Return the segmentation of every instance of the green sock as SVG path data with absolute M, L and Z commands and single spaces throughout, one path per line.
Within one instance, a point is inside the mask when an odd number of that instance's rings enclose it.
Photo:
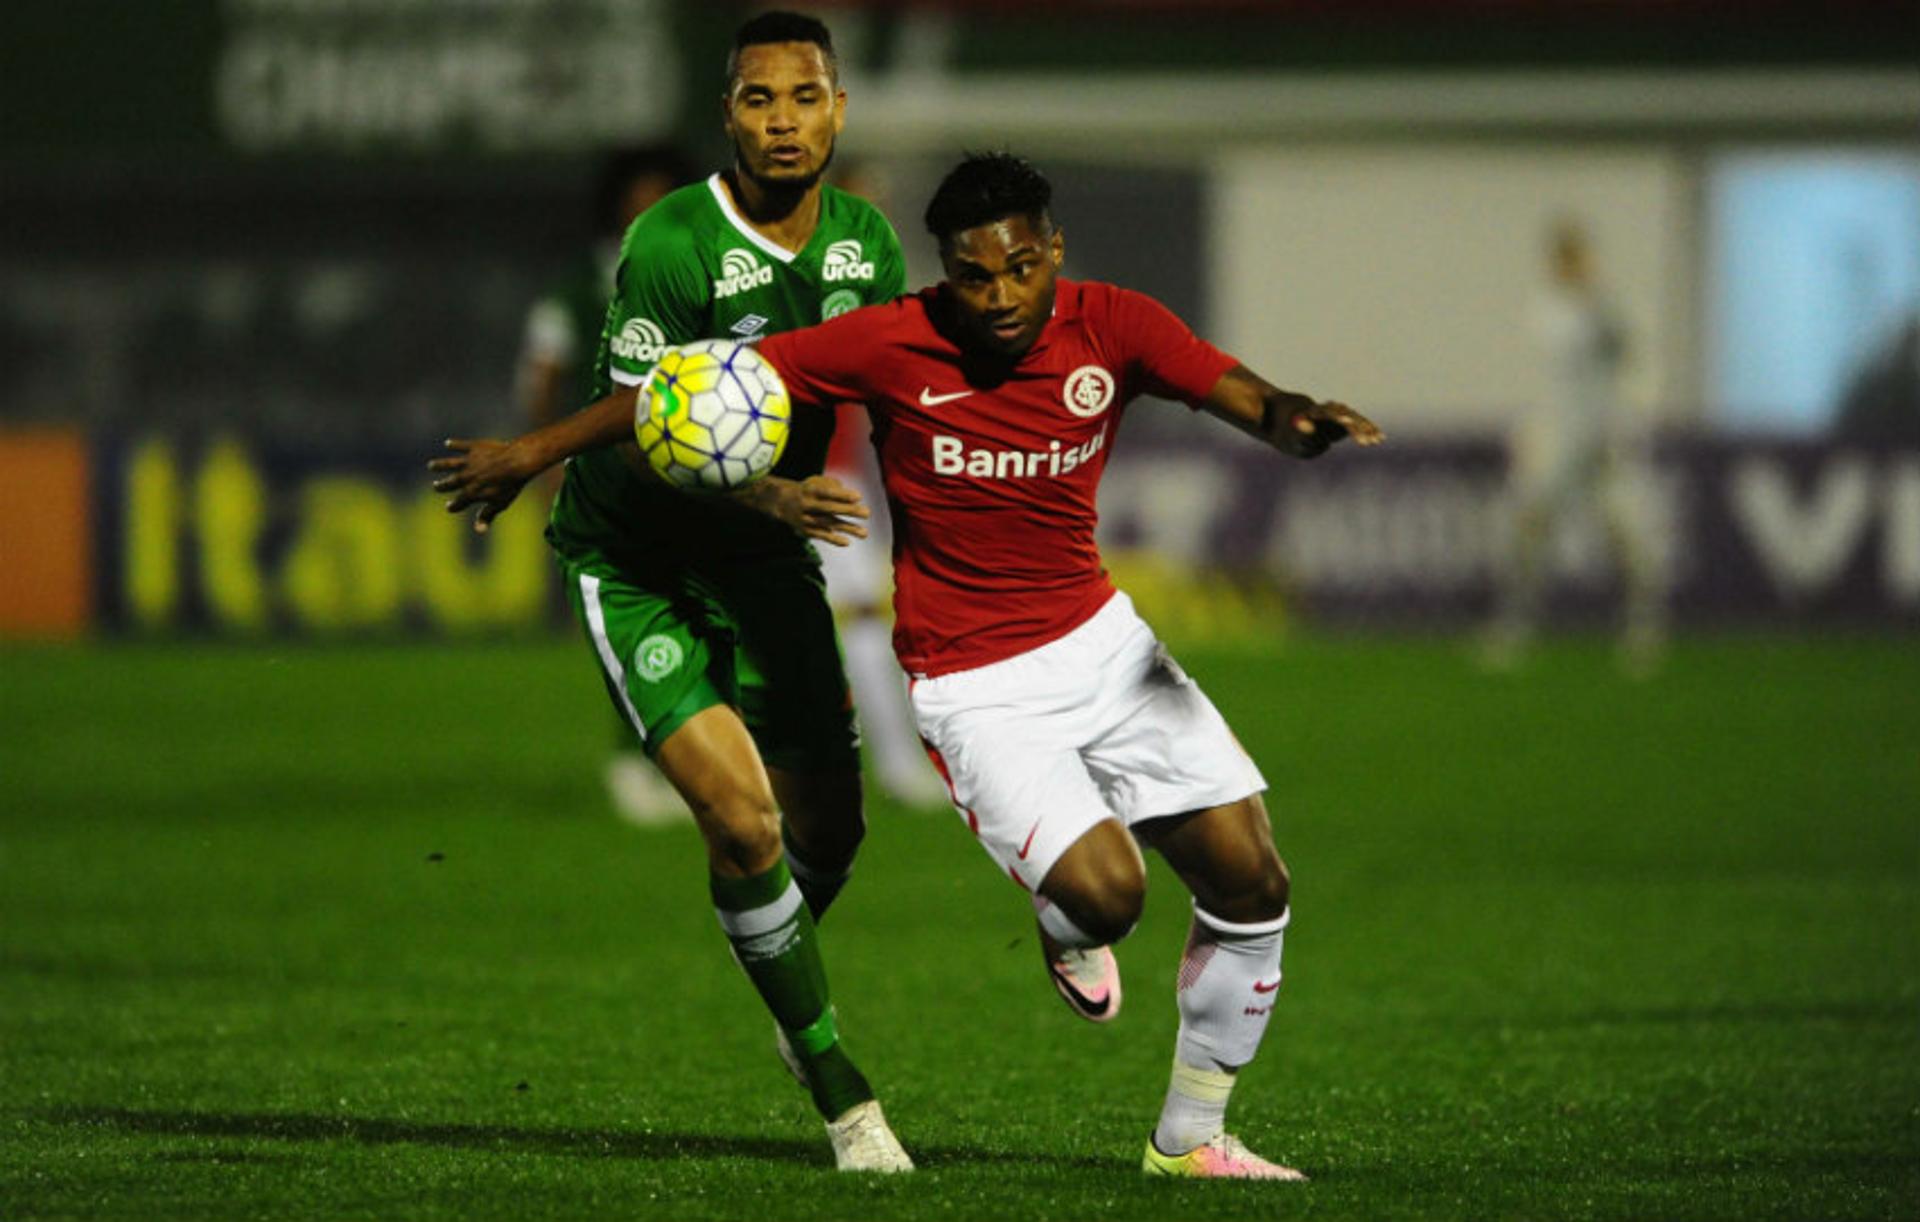
M 850 865 L 836 873 L 824 870 L 803 859 L 795 850 L 791 840 L 782 831 L 785 860 L 815 922 L 819 921 L 847 881 L 851 871 Z
M 764 873 L 739 880 L 710 876 L 710 889 L 717 915 L 738 960 L 790 1042 L 803 1065 L 816 1106 L 826 1119 L 835 1119 L 851 1107 L 874 1097 L 871 1088 L 840 1046 L 813 920 L 784 860 Z

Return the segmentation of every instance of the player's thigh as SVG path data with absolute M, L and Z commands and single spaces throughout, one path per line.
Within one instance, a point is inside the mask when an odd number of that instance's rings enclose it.
M 1230 803 L 1188 814 L 1146 821 L 1135 826 L 1136 834 L 1143 843 L 1158 851 L 1181 878 L 1202 909 L 1226 921 L 1254 923 L 1275 919 L 1288 908 L 1290 879 L 1274 844 L 1269 817 L 1260 794 L 1254 794 Z
M 1130 826 L 1149 819 L 1225 806 L 1265 790 L 1265 780 L 1210 699 L 1141 621 L 1106 667 L 1097 704 L 1091 712 L 1095 731 L 1081 750 L 1088 770 L 1114 813 Z
M 799 772 L 858 770 L 859 756 L 853 704 L 844 671 L 835 624 L 818 565 L 810 560 L 770 562 L 727 573 L 717 584 L 720 600 L 736 632 L 735 668 L 741 712 L 769 768 Z
M 993 666 L 914 682 L 910 695 L 916 724 L 950 790 L 955 805 L 988 854 L 1017 882 L 1030 891 L 1037 889 L 1057 861 L 1093 827 L 1112 816 L 1077 750 L 1077 727 L 1062 723 L 1055 708 L 1025 706 L 997 681 Z
M 614 706 L 650 755 L 691 717 L 714 704 L 732 704 L 733 668 L 730 639 L 701 610 L 700 601 L 650 582 L 644 583 L 608 562 L 561 562 L 571 606 L 590 645 Z

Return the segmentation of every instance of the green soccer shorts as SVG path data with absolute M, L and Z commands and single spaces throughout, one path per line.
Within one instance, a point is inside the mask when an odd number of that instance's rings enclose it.
M 594 652 L 611 699 L 650 756 L 694 714 L 721 703 L 739 711 L 768 767 L 797 771 L 857 770 L 859 762 L 854 712 L 819 563 L 810 557 L 758 561 L 701 572 L 641 573 L 597 556 L 585 559 L 559 558 L 570 602 Z

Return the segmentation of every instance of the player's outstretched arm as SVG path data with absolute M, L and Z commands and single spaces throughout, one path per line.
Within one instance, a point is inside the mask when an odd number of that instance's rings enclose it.
M 1373 446 L 1384 440 L 1385 434 L 1361 413 L 1340 402 L 1315 400 L 1307 396 L 1277 388 L 1240 364 L 1221 376 L 1203 405 L 1210 414 L 1290 455 L 1304 459 L 1316 458 L 1338 441 L 1349 437 L 1360 446 Z
M 427 466 L 435 475 L 433 490 L 451 495 L 445 508 L 452 514 L 477 505 L 473 520 L 475 532 L 485 533 L 494 517 L 511 504 L 525 484 L 539 473 L 573 455 L 623 440 L 631 435 L 637 387 L 625 387 L 571 415 L 509 441 L 493 439 L 448 439 L 445 446 L 456 453 L 431 460 Z

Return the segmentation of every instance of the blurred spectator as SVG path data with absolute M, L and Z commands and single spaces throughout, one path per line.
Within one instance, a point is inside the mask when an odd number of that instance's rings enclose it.
M 1842 395 L 1838 417 L 1839 426 L 1849 435 L 1910 438 L 1920 435 L 1920 315 L 1911 316 L 1897 328 L 1886 342 L 1869 356 Z
M 593 367 L 625 233 L 635 219 L 656 201 L 699 176 L 694 161 L 677 147 L 656 144 L 608 153 L 593 190 L 596 234 L 593 244 L 572 260 L 528 312 L 520 364 L 520 395 L 530 430 L 584 406 L 592 399 Z M 632 823 L 648 825 L 691 818 L 682 800 L 634 741 L 631 729 L 616 713 L 611 723 L 612 749 L 604 772 L 609 798 L 617 813 Z
M 594 194 L 596 236 L 592 245 L 573 259 L 529 311 L 521 359 L 521 396 L 532 428 L 584 406 L 591 398 L 592 362 L 605 318 L 622 240 L 632 221 L 660 198 L 699 176 L 692 158 L 673 145 L 651 145 L 608 153 L 599 173 Z
M 826 462 L 826 470 L 857 491 L 874 512 L 871 537 L 847 548 L 819 548 L 830 601 L 840 623 L 842 648 L 866 746 L 882 791 L 898 803 L 911 807 L 946 807 L 949 796 L 924 753 L 906 701 L 905 680 L 891 645 L 891 541 L 884 512 L 884 493 L 870 439 L 871 425 L 864 406 L 848 404 L 839 407 L 839 420 Z M 834 173 L 834 185 L 887 211 L 886 180 L 870 161 L 854 160 L 842 164 Z
M 1647 472 L 1641 444 L 1620 403 L 1616 384 L 1628 348 L 1620 318 L 1598 282 L 1590 239 L 1580 223 L 1562 219 L 1547 234 L 1547 283 L 1532 310 L 1530 323 L 1547 362 L 1551 389 L 1547 401 L 1521 419 L 1510 449 L 1511 497 L 1515 510 L 1510 548 L 1498 580 L 1495 614 L 1484 641 L 1484 660 L 1497 670 L 1515 666 L 1538 628 L 1547 581 L 1546 555 L 1557 526 L 1575 512 L 1597 513 L 1626 592 L 1619 659 L 1630 673 L 1645 674 L 1656 666 L 1664 649 L 1666 586 L 1647 516 Z

